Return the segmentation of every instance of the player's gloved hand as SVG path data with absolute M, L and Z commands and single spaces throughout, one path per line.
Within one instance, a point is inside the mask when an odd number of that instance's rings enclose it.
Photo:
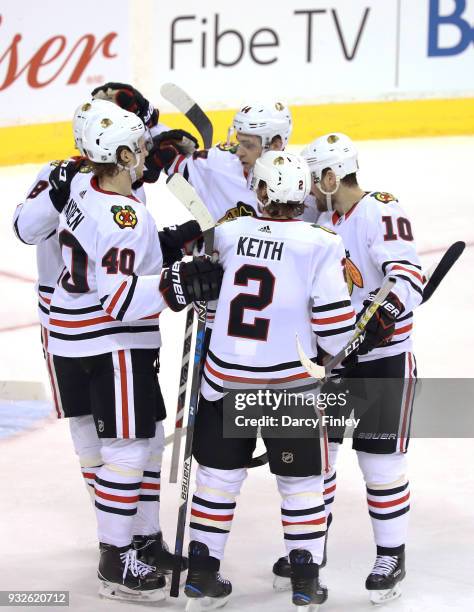
M 208 258 L 195 258 L 189 262 L 176 262 L 169 268 L 165 268 L 162 273 L 159 288 L 167 304 L 171 310 L 178 312 L 194 301 L 206 301 L 213 300 L 218 298 L 223 276 L 223 269 L 221 265 L 212 261 Z
M 143 177 L 146 182 L 155 182 L 158 178 L 162 169 L 167 169 L 173 162 L 178 155 L 192 155 L 198 146 L 198 140 L 191 134 L 184 130 L 176 129 L 163 132 L 153 137 L 153 146 L 145 161 L 145 169 Z
M 327 378 L 325 383 L 330 387 L 333 383 L 338 384 L 347 376 L 348 372 L 357 365 L 358 361 L 357 354 L 354 352 L 347 357 L 335 368 L 327 374 Z M 322 347 L 318 346 L 318 352 L 317 361 L 318 365 L 325 365 L 330 361 L 331 357 Z
M 68 202 L 70 195 L 70 189 L 72 180 L 80 170 L 83 165 L 87 164 L 86 160 L 82 159 L 73 159 L 69 160 L 64 160 L 59 163 L 57 167 L 53 169 L 49 176 L 49 181 L 51 188 L 49 191 L 49 195 L 52 203 L 56 210 L 60 213 Z
M 165 228 L 159 232 L 160 243 L 165 267 L 171 266 L 174 262 L 181 259 L 184 254 L 189 255 L 193 255 L 193 250 L 195 245 L 199 246 L 202 241 L 202 232 L 198 222 L 193 219 L 182 224 Z
M 95 88 L 91 93 L 92 97 L 107 100 L 115 103 L 122 108 L 136 114 L 149 129 L 158 123 L 159 112 L 140 92 L 131 85 L 118 82 L 108 82 L 103 85 Z
M 383 303 L 369 321 L 365 329 L 365 338 L 358 352 L 359 355 L 366 354 L 375 348 L 380 347 L 390 342 L 393 336 L 395 328 L 395 320 L 404 312 L 404 307 L 397 296 L 391 291 Z M 378 289 L 369 293 L 363 305 L 366 309 L 373 301 Z M 361 311 L 356 318 L 359 319 L 362 315 L 364 311 Z

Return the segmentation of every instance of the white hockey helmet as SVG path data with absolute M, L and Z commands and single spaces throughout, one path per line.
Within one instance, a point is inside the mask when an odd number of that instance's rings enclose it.
M 260 136 L 262 141 L 262 146 L 267 149 L 275 136 L 280 136 L 283 143 L 283 149 L 287 145 L 292 129 L 292 119 L 291 114 L 288 108 L 280 102 L 276 102 L 274 105 L 269 106 L 259 103 L 243 106 L 235 115 L 233 121 L 233 127 L 237 133 Z
M 301 154 L 306 160 L 314 177 L 318 183 L 321 180 L 323 171 L 327 168 L 333 170 L 339 180 L 343 179 L 347 175 L 358 171 L 358 153 L 354 144 L 350 138 L 344 134 L 335 132 L 319 137 L 302 150 Z
M 111 102 L 102 101 L 108 107 L 101 107 L 100 112 L 88 116 L 83 124 L 82 142 L 85 153 L 89 160 L 99 163 L 117 163 L 117 149 L 121 146 L 127 146 L 135 155 L 141 152 L 139 140 L 146 134 L 144 124 L 138 116 L 123 109 Z
M 256 161 L 253 172 L 252 183 L 252 189 L 256 191 L 260 180 L 266 183 L 268 197 L 270 201 L 278 203 L 296 202 L 301 203 L 309 195 L 311 187 L 311 178 L 309 168 L 305 160 L 301 156 L 280 151 L 267 151 Z
M 76 148 L 80 151 L 81 155 L 85 157 L 82 141 L 82 134 L 83 128 L 86 118 L 97 112 L 100 112 L 101 109 L 108 108 L 105 104 L 105 100 L 96 99 L 84 102 L 77 107 L 74 113 L 73 120 L 73 130 Z

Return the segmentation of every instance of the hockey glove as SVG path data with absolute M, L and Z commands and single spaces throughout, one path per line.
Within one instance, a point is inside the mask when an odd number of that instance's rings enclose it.
M 74 159 L 61 161 L 57 167 L 53 169 L 49 176 L 49 182 L 51 186 L 49 193 L 50 198 L 53 205 L 60 214 L 70 198 L 70 189 L 72 180 L 80 170 L 82 166 L 87 164 L 87 160 L 81 159 Z
M 223 269 L 221 265 L 213 262 L 209 258 L 201 259 L 196 258 L 189 262 L 176 262 L 169 268 L 163 269 L 159 288 L 167 304 L 171 310 L 178 312 L 194 301 L 206 301 L 213 300 L 218 298 L 223 275 Z
M 199 247 L 199 243 L 202 242 L 202 233 L 198 221 L 191 220 L 182 224 L 165 228 L 159 232 L 159 236 L 161 248 L 163 255 L 164 267 L 170 266 L 176 261 L 181 259 L 184 254 L 191 255 L 195 244 Z
M 103 85 L 94 89 L 91 93 L 92 97 L 107 100 L 115 103 L 122 108 L 137 115 L 149 129 L 158 123 L 159 112 L 142 94 L 131 85 L 117 82 L 108 82 Z
M 156 182 L 162 169 L 168 169 L 178 155 L 192 155 L 198 146 L 198 141 L 194 136 L 185 130 L 176 129 L 166 131 L 159 134 L 153 138 L 153 147 L 146 158 L 145 163 L 145 169 L 143 177 L 146 182 Z
M 365 329 L 365 338 L 358 352 L 359 355 L 366 354 L 375 348 L 381 347 L 390 342 L 393 336 L 395 328 L 395 320 L 404 312 L 404 307 L 397 296 L 391 291 L 385 300 L 369 321 Z M 373 300 L 378 290 L 377 289 L 369 293 L 363 303 L 364 309 L 368 307 Z M 363 310 L 357 315 L 358 320 L 365 310 Z

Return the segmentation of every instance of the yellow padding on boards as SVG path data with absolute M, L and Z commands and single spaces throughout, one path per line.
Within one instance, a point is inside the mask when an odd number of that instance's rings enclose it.
M 294 126 L 290 144 L 306 144 L 318 136 L 331 131 L 345 132 L 355 140 L 382 139 L 474 134 L 474 98 L 455 98 L 381 102 L 292 106 Z M 62 122 L 0 128 L 0 165 L 44 162 L 78 153 L 74 150 L 71 122 Z M 213 123 L 215 142 L 225 141 L 235 110 L 207 111 Z M 162 114 L 160 120 L 172 128 L 181 127 L 197 134 L 188 120 L 178 113 Z

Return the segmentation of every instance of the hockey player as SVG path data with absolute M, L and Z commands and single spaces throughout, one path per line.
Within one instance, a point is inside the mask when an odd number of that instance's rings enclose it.
M 50 304 L 56 282 L 64 267 L 57 231 L 59 216 L 69 199 L 71 189 L 79 194 L 91 188 L 91 166 L 85 158 L 82 143 L 82 130 L 86 118 L 101 110 L 110 108 L 110 102 L 94 100 L 79 105 L 74 113 L 73 126 L 75 144 L 82 156 L 63 161 L 48 162 L 40 171 L 24 202 L 17 207 L 14 217 L 14 229 L 17 236 L 22 242 L 37 245 L 38 290 L 38 310 L 41 327 L 41 336 L 56 415 L 60 418 L 64 417 L 63 402 L 55 377 L 53 359 L 48 349 Z M 172 557 L 163 540 L 159 522 L 159 500 L 161 456 L 164 443 L 161 430 L 157 431 L 158 438 L 155 454 L 154 469 L 145 475 L 143 488 L 150 490 L 142 495 L 139 506 L 137 519 L 135 523 L 134 542 L 138 550 L 139 558 L 167 573 L 172 569 Z M 91 418 L 85 416 L 81 444 L 76 443 L 79 437 L 75 436 L 75 446 L 84 480 L 94 502 L 95 474 L 102 464 L 100 450 L 101 444 Z M 197 238 L 201 232 L 199 226 L 194 220 L 172 228 L 165 228 L 159 235 L 165 266 L 182 257 L 181 250 L 187 242 Z M 70 420 L 71 428 L 77 428 L 79 420 Z M 141 189 L 139 193 L 142 198 L 145 192 Z M 144 109 L 144 102 L 140 108 Z
M 348 374 L 353 378 L 386 380 L 378 382 L 372 380 L 368 386 L 369 407 L 354 432 L 353 443 L 366 484 L 368 508 L 376 547 L 376 561 L 366 581 L 373 603 L 382 603 L 400 595 L 399 582 L 405 577 L 405 554 L 410 496 L 406 460 L 416 377 L 416 364 L 412 349 L 413 310 L 422 302 L 423 280 L 410 221 L 396 198 L 387 192 L 361 190 L 357 180 L 358 163 L 356 147 L 345 134 L 331 133 L 316 139 L 303 152 L 313 175 L 313 190 L 321 216 L 318 222 L 342 236 L 346 251 L 346 277 L 355 311 L 359 314 L 369 303 L 387 275 L 396 278 L 396 286 L 366 328 L 366 338 L 359 353 L 359 363 Z M 335 485 L 335 463 L 338 445 L 331 442 L 334 480 Z
M 154 139 L 155 144 L 147 162 L 148 167 L 164 168 L 167 174 L 179 172 L 192 184 L 207 206 L 211 214 L 216 221 L 233 218 L 237 216 L 256 215 L 257 199 L 250 187 L 253 168 L 256 161 L 266 150 L 284 150 L 288 143 L 292 128 L 292 119 L 289 109 L 279 101 L 273 105 L 255 104 L 243 106 L 235 115 L 232 127 L 238 144 L 219 144 L 207 150 L 201 150 L 189 155 L 170 141 L 166 132 Z M 315 221 L 317 216 L 312 197 L 308 196 L 311 208 L 303 208 L 300 217 L 309 221 Z
M 163 441 L 162 422 L 165 410 L 155 371 L 160 343 L 158 317 L 165 304 L 159 289 L 162 258 L 158 234 L 153 218 L 143 205 L 132 193 L 131 184 L 142 175 L 145 155 L 144 128 L 140 118 L 108 102 L 108 108 L 88 117 L 83 126 L 83 147 L 92 166 L 93 177 L 87 190 L 72 189 L 68 202 L 59 217 L 58 235 L 65 267 L 60 276 L 50 304 L 49 343 L 55 385 L 64 415 L 71 419 L 71 432 L 78 455 L 86 453 L 93 437 L 89 433 L 95 427 L 100 443 L 100 467 L 96 470 L 94 491 L 100 550 L 99 570 L 100 592 L 104 597 L 150 601 L 163 598 L 164 577 L 155 568 L 138 559 L 131 537 L 150 525 L 150 513 L 156 513 L 159 496 L 156 467 Z M 181 264 L 176 272 L 184 302 L 215 297 L 219 269 L 214 263 L 197 261 Z
M 137 114 L 143 121 L 150 138 L 150 145 L 153 146 L 151 139 L 154 139 L 156 149 L 160 148 L 163 154 L 166 150 L 172 151 L 174 155 L 192 155 L 198 147 L 198 141 L 193 135 L 182 129 L 171 129 L 159 121 L 160 112 L 132 85 L 119 82 L 108 82 L 95 88 L 91 93 L 92 98 L 96 100 L 104 100 L 113 102 L 125 110 Z M 143 177 L 133 187 L 139 188 L 143 183 L 152 183 L 157 181 L 163 167 L 161 163 L 157 163 L 158 159 L 153 156 L 148 156 L 145 161 L 145 167 Z
M 299 361 L 295 343 L 296 332 L 311 357 L 317 356 L 317 345 L 328 354 L 335 354 L 351 336 L 355 319 L 343 273 L 344 250 L 341 240 L 334 233 L 295 219 L 300 213 L 310 188 L 310 171 L 302 158 L 279 151 L 268 151 L 256 160 L 252 181 L 263 216 L 259 218 L 246 216 L 218 226 L 215 231 L 215 249 L 224 268 L 224 277 L 215 315 L 210 345 L 204 367 L 201 394 L 194 432 L 194 456 L 199 464 L 196 476 L 196 490 L 192 499 L 188 575 L 184 592 L 190 599 L 203 601 L 206 607 L 221 607 L 231 592 L 231 583 L 219 577 L 219 569 L 236 505 L 235 500 L 246 477 L 248 464 L 256 442 L 255 438 L 223 438 L 224 388 L 248 386 L 275 389 L 296 388 L 306 390 L 314 384 Z M 285 544 L 290 557 L 294 603 L 303 606 L 324 602 L 328 592 L 319 584 L 318 569 L 322 560 L 326 525 L 323 498 L 323 473 L 326 468 L 326 454 L 320 452 L 317 429 L 311 439 L 282 439 L 263 436 L 268 451 L 270 470 L 275 474 L 282 499 L 281 513 Z M 292 461 L 284 461 L 288 454 Z

